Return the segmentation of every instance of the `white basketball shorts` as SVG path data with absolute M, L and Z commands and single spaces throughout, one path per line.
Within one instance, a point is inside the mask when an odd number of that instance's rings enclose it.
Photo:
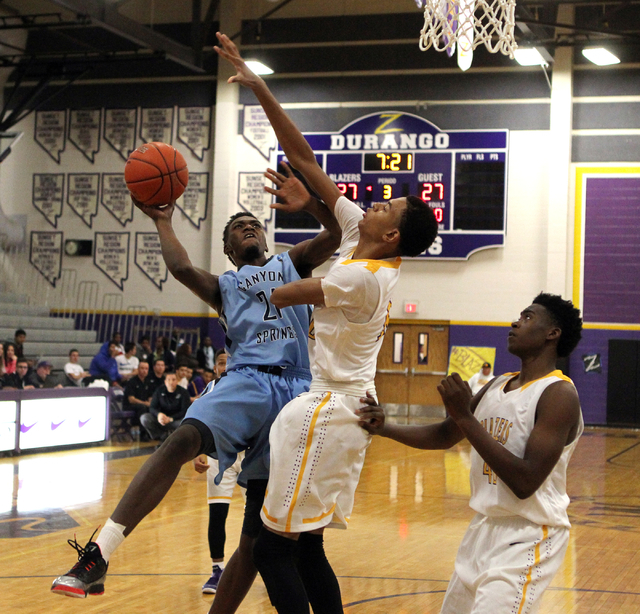
M 245 452 L 239 452 L 235 463 L 224 472 L 220 484 L 216 485 L 214 480 L 219 471 L 219 465 L 217 460 L 207 456 L 209 467 L 206 473 L 207 475 L 207 496 L 209 504 L 216 503 L 230 503 L 241 469 L 241 463 L 245 456 Z M 244 499 L 246 489 L 240 486 Z

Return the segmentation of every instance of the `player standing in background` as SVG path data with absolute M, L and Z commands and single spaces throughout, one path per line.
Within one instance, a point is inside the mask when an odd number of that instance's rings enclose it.
M 471 377 L 468 381 L 472 394 L 476 394 L 488 383 L 494 378 L 491 364 L 488 362 L 484 362 L 480 370 Z
M 360 409 L 361 424 L 369 433 L 382 435 L 418 449 L 447 449 L 467 437 L 471 445 L 471 508 L 477 512 L 462 540 L 441 612 L 447 614 L 533 613 L 537 610 L 543 593 L 561 564 L 568 544 L 570 524 L 567 513 L 566 472 L 568 463 L 583 430 L 583 420 L 577 392 L 571 380 L 556 369 L 557 358 L 569 356 L 581 338 L 582 323 L 578 309 L 558 295 L 540 293 L 512 324 L 508 339 L 508 351 L 521 359 L 521 372 L 498 376 L 473 398 L 466 383 L 456 373 L 444 379 L 438 388 L 449 416 L 443 423 L 423 426 L 385 424 L 384 413 L 372 398 L 368 400 L 369 407 Z
M 198 399 L 191 405 L 181 426 L 150 457 L 136 475 L 95 542 L 90 541 L 84 548 L 75 542 L 68 542 L 78 551 L 79 561 L 70 571 L 54 580 L 51 590 L 58 594 L 77 597 L 103 593 L 109 557 L 141 520 L 159 504 L 175 480 L 183 464 L 202 454 L 215 455 L 219 462 L 218 482 L 226 469 L 234 463 L 238 452 L 248 448 L 239 481 L 247 490 L 247 502 L 240 544 L 225 569 L 211 610 L 233 612 L 244 598 L 257 573 L 251 559 L 253 544 L 261 525 L 259 514 L 268 477 L 269 429 L 280 409 L 290 400 L 308 388 L 310 377 L 307 343 L 310 310 L 306 304 L 279 310 L 270 301 L 271 291 L 287 282 L 310 276 L 313 269 L 328 259 L 339 246 L 340 229 L 326 205 L 310 197 L 304 186 L 287 170 L 288 177 L 270 170 L 265 174 L 277 187 L 264 189 L 278 196 L 282 203 L 271 206 L 286 211 L 307 210 L 327 228 L 314 238 L 298 244 L 287 252 L 268 258 L 265 229 L 253 215 L 242 212 L 232 216 L 223 232 L 224 252 L 238 270 L 218 276 L 193 266 L 171 223 L 175 202 L 164 208 L 137 206 L 154 221 L 159 235 L 163 257 L 172 275 L 218 312 L 226 333 L 230 356 L 226 374 L 214 390 Z
M 308 393 L 303 393 L 285 406 L 271 428 L 271 464 L 268 489 L 261 515 L 264 525 L 254 548 L 254 560 L 267 588 L 272 603 L 280 614 L 309 612 L 309 603 L 315 614 L 343 612 L 338 581 L 325 555 L 322 534 L 326 526 L 346 528 L 370 436 L 359 427 L 356 412 L 365 393 L 375 394 L 374 380 L 377 356 L 388 324 L 391 294 L 398 280 L 402 255 L 417 256 L 429 247 L 437 235 L 437 220 L 428 205 L 414 195 L 374 204 L 364 215 L 359 206 L 348 200 L 318 164 L 314 152 L 262 80 L 248 68 L 231 40 L 218 32 L 218 53 L 234 65 L 238 73 L 229 79 L 251 89 L 262 106 L 291 165 L 298 170 L 335 215 L 343 231 L 339 255 L 325 278 L 307 278 L 275 288 L 270 300 L 279 309 L 310 303 L 315 306 L 309 344 L 313 380 Z

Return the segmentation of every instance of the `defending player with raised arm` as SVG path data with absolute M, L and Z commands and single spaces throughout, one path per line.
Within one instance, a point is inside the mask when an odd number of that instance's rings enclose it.
M 266 189 L 285 201 L 272 207 L 295 211 L 307 209 L 327 228 L 314 238 L 299 244 L 287 252 L 268 258 L 265 231 L 258 219 L 245 212 L 233 215 L 223 231 L 224 252 L 238 269 L 218 276 L 193 266 L 184 248 L 175 235 L 171 222 L 174 202 L 162 208 L 138 207 L 155 221 L 160 238 L 163 256 L 170 271 L 177 279 L 218 312 L 225 330 L 230 357 L 225 375 L 218 384 L 191 405 L 181 425 L 146 462 L 135 477 L 96 540 L 83 547 L 75 543 L 80 559 L 71 570 L 54 581 L 51 590 L 57 594 L 78 597 L 103 593 L 109 557 L 141 520 L 159 504 L 175 480 L 183 464 L 204 453 L 217 457 L 219 462 L 218 481 L 235 460 L 238 451 L 248 449 L 238 482 L 247 488 L 247 500 L 240 544 L 223 572 L 211 611 L 232 613 L 243 600 L 257 573 L 251 558 L 252 547 L 261 525 L 259 514 L 268 477 L 269 452 L 268 441 L 270 426 L 282 407 L 290 400 L 308 389 L 310 375 L 307 342 L 309 310 L 307 305 L 278 309 L 270 302 L 271 291 L 288 282 L 300 280 L 334 253 L 340 242 L 340 229 L 331 212 L 320 202 L 311 196 L 285 166 L 285 175 L 269 169 L 266 175 L 277 187 Z
M 370 436 L 359 427 L 355 412 L 364 393 L 375 395 L 374 377 L 377 357 L 389 319 L 391 294 L 400 275 L 401 256 L 415 256 L 425 251 L 437 236 L 437 223 L 433 210 L 415 195 L 375 204 L 364 214 L 358 205 L 348 200 L 319 166 L 311 148 L 268 89 L 264 81 L 249 71 L 229 37 L 218 33 L 218 53 L 234 64 L 238 74 L 229 80 L 251 88 L 262 105 L 289 160 L 333 211 L 343 231 L 338 257 L 324 278 L 310 278 L 288 283 L 273 291 L 271 302 L 280 309 L 311 302 L 315 305 L 309 343 L 312 379 L 309 392 L 301 394 L 285 406 L 272 427 L 270 437 L 272 455 L 268 488 L 261 514 L 265 527 L 260 533 L 254 549 L 254 559 L 278 614 L 308 613 L 310 604 L 315 614 L 342 613 L 340 587 L 323 549 L 323 530 L 329 526 L 346 528 Z
M 567 515 L 566 468 L 584 427 L 578 395 L 572 381 L 556 368 L 557 358 L 569 356 L 580 340 L 582 325 L 579 312 L 571 303 L 556 295 L 540 293 L 511 326 L 507 342 L 509 351 L 521 360 L 521 371 L 498 376 L 473 397 L 468 385 L 456 373 L 444 379 L 438 388 L 449 416 L 445 421 L 434 425 L 411 426 L 386 423 L 382 408 L 371 398 L 363 399 L 368 405 L 359 410 L 360 425 L 371 434 L 378 434 L 419 449 L 447 449 L 466 437 L 472 445 L 470 478 L 471 484 L 470 506 L 477 512 L 462 541 L 442 609 L 442 613 L 451 614 L 536 611 L 543 593 L 561 564 L 568 544 L 570 523 Z

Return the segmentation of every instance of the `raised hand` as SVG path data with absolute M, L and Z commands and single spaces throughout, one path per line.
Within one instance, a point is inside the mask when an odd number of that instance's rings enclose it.
M 162 219 L 169 221 L 171 220 L 175 205 L 175 201 L 164 205 L 153 205 L 149 206 L 145 205 L 139 201 L 132 195 L 131 196 L 133 204 L 146 215 L 155 221 Z
M 303 210 L 310 202 L 312 198 L 302 182 L 296 178 L 288 165 L 283 162 L 282 165 L 284 168 L 286 175 L 281 174 L 274 170 L 269 168 L 264 174 L 265 177 L 275 184 L 276 188 L 265 186 L 265 191 L 278 197 L 282 202 L 277 202 L 270 205 L 271 209 L 276 209 L 291 213 Z
M 253 84 L 257 83 L 260 79 L 246 64 L 239 52 L 236 46 L 227 35 L 217 32 L 216 35 L 221 46 L 213 46 L 218 55 L 230 62 L 238 73 L 228 79 L 228 83 L 232 83 L 236 82 L 244 86 L 251 88 Z
M 368 391 L 365 398 L 359 400 L 366 405 L 356 410 L 356 413 L 359 417 L 359 425 L 365 430 L 372 435 L 381 434 L 384 429 L 385 423 L 385 416 L 383 408 L 377 402 Z

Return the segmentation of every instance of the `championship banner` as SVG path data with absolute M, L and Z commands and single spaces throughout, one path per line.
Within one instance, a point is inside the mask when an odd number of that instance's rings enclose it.
M 168 275 L 168 269 L 163 259 L 161 245 L 158 233 L 154 233 L 136 232 L 135 261 L 136 266 L 161 290 L 164 282 L 166 282 Z
M 99 151 L 100 145 L 101 109 L 80 109 L 70 111 L 69 130 L 69 141 L 93 164 L 95 160 L 95 154 Z
M 271 151 L 275 149 L 276 143 L 275 133 L 264 111 L 260 105 L 244 105 L 243 130 L 243 136 L 247 142 L 257 149 L 269 162 L 270 160 Z
M 173 122 L 173 116 L 174 110 L 172 106 L 168 108 L 162 108 L 142 109 L 142 113 L 140 131 L 140 136 L 145 143 L 152 142 L 163 142 L 168 144 L 172 144 Z
M 133 219 L 133 204 L 131 199 L 131 195 L 126 185 L 123 173 L 102 173 L 102 186 L 101 203 L 118 221 L 124 227 L 127 223 Z
M 57 219 L 62 215 L 62 210 L 64 187 L 64 174 L 33 174 L 32 201 L 33 205 L 55 229 L 57 226 Z
M 178 107 L 178 123 L 177 134 L 178 138 L 193 154 L 198 159 L 202 161 L 204 157 L 204 151 L 210 148 L 211 118 L 211 107 Z
M 128 279 L 129 246 L 130 234 L 126 232 L 112 233 L 102 232 L 95 232 L 94 264 L 100 270 L 121 290 L 123 290 L 123 282 Z
M 31 234 L 29 260 L 32 265 L 54 288 L 61 275 L 62 252 L 63 234 L 61 231 L 55 232 L 46 232 L 32 231 Z
M 463 380 L 468 380 L 480 370 L 484 362 L 490 363 L 493 369 L 495 362 L 496 348 L 492 347 L 452 346 L 450 354 L 447 375 L 450 375 L 455 372 L 459 373 Z
M 61 111 L 36 111 L 34 140 L 39 144 L 56 163 L 60 164 L 60 153 L 65 150 L 66 144 L 66 111 Z
M 129 156 L 136 148 L 137 108 L 131 109 L 105 109 L 104 130 L 104 139 L 121 157 L 126 162 Z
M 272 201 L 272 195 L 264 191 L 265 183 L 265 176 L 261 173 L 241 173 L 239 175 L 238 203 L 244 210 L 252 214 L 264 224 L 271 219 L 273 210 L 269 206 Z
M 196 228 L 200 229 L 200 224 L 207 216 L 209 196 L 209 172 L 189 172 L 189 181 L 184 192 L 183 196 L 178 199 L 176 205 Z
M 68 176 L 68 186 L 67 203 L 70 207 L 82 220 L 90 229 L 92 226 L 92 219 L 97 214 L 98 206 L 100 177 L 99 173 L 70 173 Z

